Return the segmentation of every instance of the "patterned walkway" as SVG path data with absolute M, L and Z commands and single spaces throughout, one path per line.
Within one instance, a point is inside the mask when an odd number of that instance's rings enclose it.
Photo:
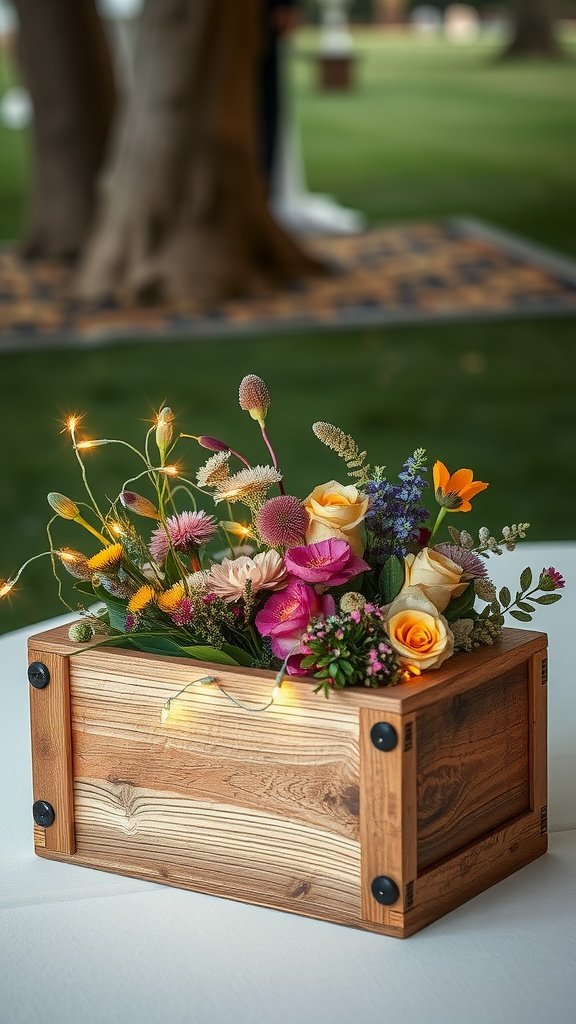
M 85 347 L 120 341 L 181 337 L 185 339 L 308 328 L 326 328 L 576 314 L 576 264 L 470 219 L 383 227 L 355 237 L 313 239 L 308 244 L 338 267 L 337 273 L 320 280 L 312 280 L 276 294 L 247 301 L 228 302 L 220 308 L 201 314 L 190 307 L 136 308 L 109 303 L 94 307 L 80 306 L 70 298 L 70 270 L 50 262 L 27 266 L 11 250 L 0 251 L 0 352 L 74 345 Z

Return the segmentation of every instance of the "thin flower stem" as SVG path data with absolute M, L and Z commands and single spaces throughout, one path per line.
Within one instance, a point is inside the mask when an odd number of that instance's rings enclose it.
M 443 505 L 439 510 L 438 515 L 431 534 L 428 544 L 430 546 L 448 510 Z
M 77 516 L 73 521 L 80 525 L 84 528 L 94 536 L 105 546 L 110 546 L 111 541 L 107 539 L 87 522 L 82 516 Z
M 85 466 L 77 446 L 75 425 L 72 425 L 70 429 L 70 434 L 75 455 L 80 467 L 83 481 L 85 489 L 92 503 L 93 508 L 97 515 L 101 523 L 105 524 L 105 520 L 94 495 L 89 485 Z
M 57 582 L 57 595 L 59 600 L 69 612 L 73 612 L 77 610 L 70 606 L 63 596 L 63 589 L 62 580 L 57 571 L 55 557 L 56 552 L 54 546 L 51 529 L 52 525 L 59 517 L 57 516 L 53 516 L 46 525 L 46 531 L 50 548 L 52 571 L 53 575 Z
M 271 456 L 273 465 L 276 470 L 278 470 L 278 460 L 274 449 L 268 437 L 264 424 L 260 422 L 260 426 L 263 439 Z M 285 495 L 285 490 L 282 479 L 278 484 L 280 494 Z
M 228 446 L 225 446 L 224 450 L 228 451 L 242 463 L 248 468 L 252 468 L 250 462 L 240 453 L 236 450 Z M 182 438 L 192 439 L 199 442 L 199 438 L 198 436 L 186 433 L 180 433 L 179 437 Z

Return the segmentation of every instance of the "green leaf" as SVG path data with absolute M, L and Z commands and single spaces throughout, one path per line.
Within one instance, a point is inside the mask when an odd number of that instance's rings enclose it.
M 246 667 L 252 667 L 254 659 L 253 656 L 243 649 L 235 645 L 224 643 L 221 650 L 232 658 L 236 660 L 237 663 Z
M 532 598 L 533 600 L 539 604 L 544 605 L 550 605 L 555 603 L 561 599 L 562 595 L 557 593 L 553 593 L 549 594 L 545 594 L 539 597 Z
M 526 622 L 531 622 L 531 616 L 521 611 L 513 610 L 509 612 L 510 615 L 519 621 Z
M 167 637 L 143 637 L 138 635 L 138 632 L 130 635 L 129 640 L 133 647 L 146 653 L 155 654 L 166 654 L 182 657 L 183 649 L 179 644 Z
M 354 676 L 354 669 L 352 665 L 349 661 L 345 660 L 340 660 L 340 668 L 345 675 L 349 677 Z
M 309 655 L 301 660 L 300 666 L 302 669 L 306 669 L 310 668 L 314 665 L 316 660 L 315 655 Z
M 525 601 L 519 601 L 517 606 L 521 610 L 528 613 L 533 613 L 535 610 L 533 606 L 529 603 Z
M 507 587 L 503 587 L 499 593 L 499 598 L 500 604 L 504 607 L 508 607 L 511 602 L 511 595 L 510 591 Z
M 467 617 L 466 613 L 473 607 L 475 596 L 474 586 L 471 582 L 461 595 L 450 602 L 444 612 L 445 618 L 450 622 Z
M 164 564 L 164 569 L 166 580 L 170 585 L 181 580 L 185 574 L 183 571 L 183 566 L 178 563 L 172 551 L 169 548 Z
M 523 570 L 523 571 L 520 577 L 520 585 L 523 592 L 526 592 L 530 587 L 532 583 L 532 570 L 528 567 Z
M 379 591 L 384 604 L 389 604 L 397 597 L 403 587 L 405 576 L 404 564 L 402 560 L 393 554 L 385 562 L 379 577 Z
M 198 660 L 220 664 L 238 666 L 239 662 L 224 651 L 206 645 L 193 645 L 191 646 L 184 646 L 180 649 L 191 657 Z

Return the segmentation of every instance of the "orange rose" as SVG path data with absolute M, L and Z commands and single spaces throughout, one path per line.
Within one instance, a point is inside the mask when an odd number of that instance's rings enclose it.
M 304 502 L 309 518 L 309 524 L 306 536 L 307 543 L 314 543 L 331 538 L 343 539 L 349 543 L 354 554 L 361 556 L 364 550 L 362 531 L 363 522 L 370 500 L 353 485 L 345 486 L 333 480 L 316 487 Z
M 385 621 L 390 643 L 402 664 L 416 666 L 421 670 L 437 668 L 454 653 L 454 638 L 446 620 L 438 611 L 434 604 L 426 597 L 420 587 L 407 587 L 400 594 L 385 611 Z

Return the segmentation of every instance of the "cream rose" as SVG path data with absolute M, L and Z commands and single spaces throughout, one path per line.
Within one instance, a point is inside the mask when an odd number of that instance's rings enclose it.
M 304 503 L 310 519 L 306 535 L 306 543 L 314 543 L 331 538 L 343 539 L 349 543 L 354 554 L 361 556 L 364 549 L 362 534 L 362 525 L 370 500 L 353 485 L 345 486 L 333 480 L 315 487 Z
M 420 587 L 409 587 L 402 591 L 385 611 L 385 626 L 392 646 L 402 664 L 417 666 L 421 671 L 438 667 L 454 653 L 454 638 L 446 620 L 438 611 L 434 604 L 426 597 Z
M 425 548 L 416 555 L 410 554 L 405 557 L 405 581 L 403 590 L 409 587 L 418 586 L 439 612 L 444 611 L 451 599 L 460 595 L 466 588 L 468 582 L 461 582 L 462 568 L 446 556 L 432 549 Z

